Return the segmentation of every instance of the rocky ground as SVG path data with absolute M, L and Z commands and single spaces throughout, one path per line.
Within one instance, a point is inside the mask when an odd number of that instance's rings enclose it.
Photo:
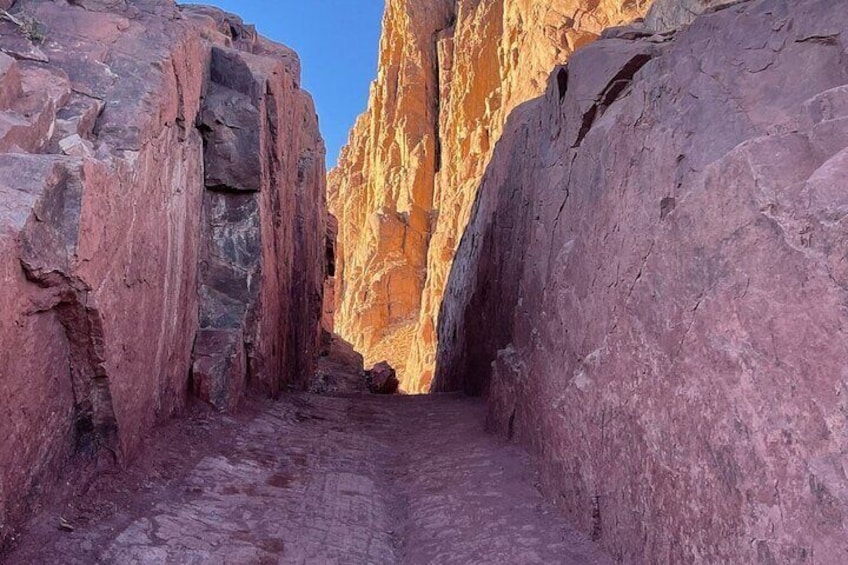
M 484 431 L 484 406 L 480 401 L 452 395 L 426 397 L 292 394 L 276 402 L 251 402 L 239 416 L 224 417 L 201 410 L 160 430 L 139 461 L 123 472 L 102 476 L 88 485 L 68 485 L 68 500 L 42 512 L 4 561 L 8 565 L 37 563 L 70 565 L 98 563 L 143 564 L 397 563 L 578 564 L 611 563 L 592 544 L 569 528 L 536 489 L 534 475 L 524 452 Z

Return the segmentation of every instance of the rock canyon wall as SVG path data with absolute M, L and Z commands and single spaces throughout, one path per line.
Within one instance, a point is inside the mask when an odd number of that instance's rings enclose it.
M 675 33 L 653 34 L 674 26 L 674 10 L 647 19 L 659 25 L 613 29 L 552 73 L 545 95 L 514 111 L 487 171 L 453 265 L 438 326 L 439 348 L 434 390 L 488 395 L 491 426 L 530 447 L 540 463 L 543 487 L 583 530 L 602 542 L 621 563 L 844 563 L 848 552 L 848 372 L 846 366 L 848 335 L 848 197 L 844 182 L 848 172 L 848 10 L 831 0 L 750 0 L 705 14 Z
M 179 7 L 166 0 L 141 0 L 129 3 L 82 0 L 72 2 L 19 1 L 0 22 L 0 306 L 0 545 L 72 459 L 106 455 L 120 462 L 131 455 L 151 426 L 183 408 L 191 393 L 220 409 L 233 408 L 248 388 L 272 396 L 288 385 L 302 385 L 318 346 L 326 263 L 327 214 L 324 201 L 324 151 L 310 97 L 299 87 L 299 61 L 291 50 L 263 39 L 238 19 L 211 8 Z
M 596 39 L 605 27 L 632 20 L 645 12 L 648 0 L 556 0 L 548 2 L 521 0 L 388 0 L 385 12 L 377 78 L 372 87 L 368 110 L 358 120 L 329 180 L 330 206 L 339 221 L 339 253 L 336 292 L 336 327 L 341 336 L 355 345 L 370 364 L 386 359 L 399 370 L 406 391 L 427 391 L 432 378 L 436 344 L 435 323 L 450 266 L 482 176 L 509 113 L 521 103 L 542 93 L 552 66 L 565 61 L 575 49 Z

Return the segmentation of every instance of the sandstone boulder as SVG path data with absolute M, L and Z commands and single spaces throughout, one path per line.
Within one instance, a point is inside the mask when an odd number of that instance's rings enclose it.
M 369 392 L 366 380 L 363 359 L 362 355 L 355 351 L 349 343 L 332 334 L 326 334 L 325 339 L 324 349 L 316 362 L 316 369 L 308 387 L 309 391 L 316 394 L 329 395 L 341 395 L 364 394 Z
M 399 382 L 394 368 L 385 361 L 374 365 L 366 374 L 366 379 L 369 391 L 375 394 L 395 394 L 399 387 Z

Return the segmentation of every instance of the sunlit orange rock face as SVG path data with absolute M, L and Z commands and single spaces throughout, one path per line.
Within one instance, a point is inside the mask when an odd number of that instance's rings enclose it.
M 648 0 L 555 0 L 545 3 L 527 0 L 388 0 L 384 18 L 377 77 L 372 87 L 368 109 L 358 120 L 337 166 L 329 175 L 330 207 L 339 220 L 336 330 L 363 353 L 368 364 L 387 359 L 398 371 L 405 391 L 427 391 L 432 379 L 436 345 L 435 324 L 450 266 L 479 185 L 510 110 L 543 92 L 552 67 L 567 60 L 574 50 L 596 39 L 604 28 L 640 17 L 649 5 Z

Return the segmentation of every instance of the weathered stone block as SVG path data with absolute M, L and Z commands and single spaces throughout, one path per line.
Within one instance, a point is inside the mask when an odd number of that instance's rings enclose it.
M 193 352 L 192 379 L 192 391 L 196 397 L 221 410 L 234 410 L 246 387 L 247 366 L 244 339 L 241 329 L 229 330 L 219 330 L 203 329 L 198 332 Z
M 399 383 L 395 370 L 386 362 L 380 362 L 366 372 L 366 380 L 369 391 L 375 394 L 394 394 L 398 391 Z
M 204 144 L 205 181 L 207 188 L 223 191 L 260 191 L 263 168 L 260 138 L 263 132 L 259 111 L 253 104 L 248 96 L 234 90 L 212 83 L 207 92 L 201 116 L 200 128 L 203 134 Z

